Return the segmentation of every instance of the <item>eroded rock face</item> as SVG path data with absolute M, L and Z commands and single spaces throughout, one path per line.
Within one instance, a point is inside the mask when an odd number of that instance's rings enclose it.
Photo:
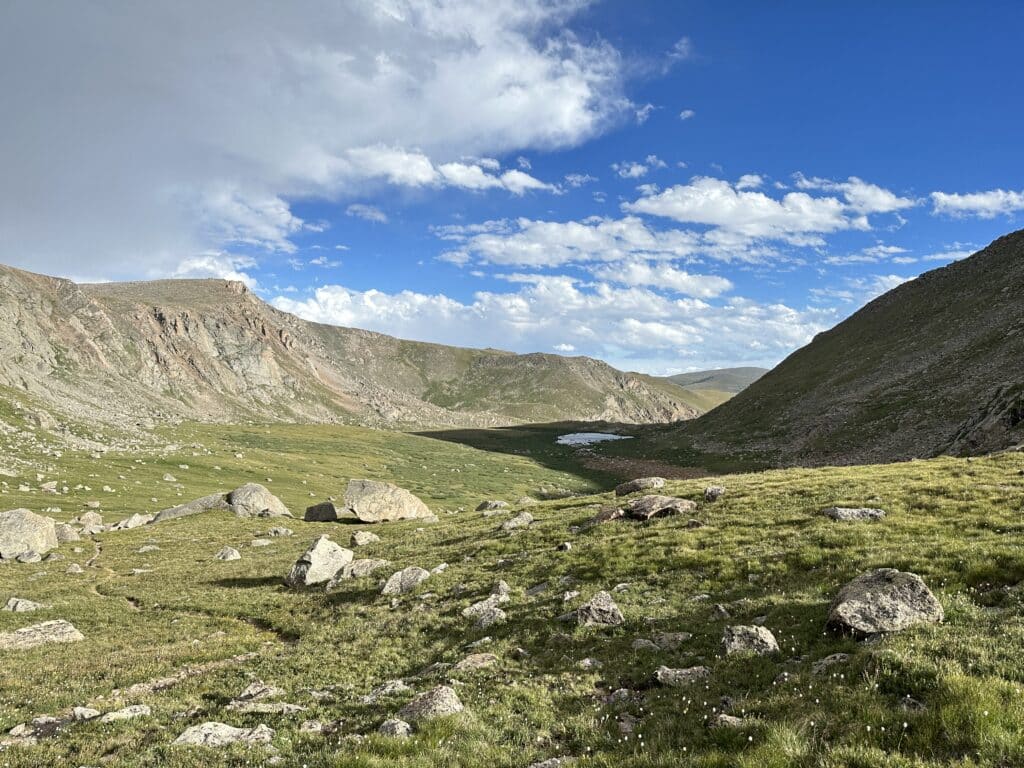
M 226 500 L 234 509 L 236 514 L 241 517 L 292 517 L 291 513 L 281 500 L 262 485 L 254 483 L 248 483 L 229 493 Z
M 344 496 L 344 510 L 346 515 L 368 523 L 384 522 L 409 519 L 419 519 L 432 518 L 433 514 L 422 500 L 407 490 L 386 482 L 362 479 L 353 479 L 349 483 Z
M 835 521 L 845 522 L 860 521 L 872 521 L 879 520 L 885 517 L 886 513 L 884 510 L 872 508 L 858 508 L 830 507 L 822 510 L 821 514 Z
M 325 535 L 320 535 L 296 562 L 285 579 L 286 585 L 295 588 L 307 587 L 325 583 L 332 579 L 339 570 L 353 560 L 354 552 L 340 546 Z
M 69 621 L 58 619 L 30 626 L 10 632 L 0 633 L 0 650 L 23 650 L 50 643 L 64 643 L 80 641 L 86 639 Z
M 885 632 L 899 631 L 917 624 L 941 622 L 944 617 L 943 607 L 918 575 L 889 568 L 882 568 L 865 573 L 855 578 L 841 589 L 830 607 L 827 626 L 836 631 L 862 636 Z
M 658 477 L 645 477 L 632 480 L 618 485 L 615 489 L 615 496 L 625 496 L 639 491 L 663 488 L 666 482 L 664 478 Z
M 411 723 L 416 723 L 452 715 L 462 711 L 464 707 L 456 692 L 449 686 L 438 686 L 418 696 L 398 712 L 400 718 Z
M 739 625 L 727 627 L 724 632 L 722 642 L 727 655 L 739 653 L 749 653 L 757 655 L 770 655 L 779 651 L 779 646 L 772 632 L 765 627 L 753 625 Z
M 12 559 L 25 552 L 45 553 L 58 546 L 55 520 L 38 515 L 26 509 L 20 508 L 0 513 L 0 559 Z
M 195 746 L 218 747 L 226 746 L 234 743 L 267 744 L 273 739 L 276 731 L 263 724 L 258 725 L 253 728 L 237 728 L 220 722 L 207 722 L 187 729 L 172 743 L 179 746 Z

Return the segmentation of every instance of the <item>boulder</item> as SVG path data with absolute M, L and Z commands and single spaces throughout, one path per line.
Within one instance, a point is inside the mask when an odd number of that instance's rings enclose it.
M 488 511 L 498 511 L 506 509 L 510 506 L 507 502 L 500 500 L 485 500 L 478 505 L 475 511 L 481 512 Z
M 51 643 L 64 643 L 80 641 L 86 639 L 69 621 L 58 619 L 30 626 L 10 632 L 0 633 L 0 650 L 23 650 Z
M 231 547 L 225 546 L 214 555 L 214 559 L 220 561 L 232 561 L 241 559 L 241 555 L 239 551 Z
M 454 665 L 453 671 L 458 672 L 468 672 L 496 665 L 498 662 L 498 658 L 495 654 L 489 653 L 474 653 L 466 657 Z
M 31 551 L 39 553 L 44 553 L 58 546 L 55 521 L 49 518 L 38 515 L 26 509 L 20 508 L 0 513 L 0 559 L 12 559 L 23 553 Z
M 349 483 L 344 496 L 344 504 L 346 515 L 367 523 L 385 522 L 409 519 L 432 519 L 433 514 L 422 500 L 407 490 L 386 482 L 363 479 L 353 479 Z
M 382 559 L 356 559 L 344 565 L 331 579 L 327 584 L 326 588 L 329 590 L 336 588 L 343 581 L 364 578 L 371 575 L 378 570 L 390 566 L 390 561 Z
M 661 666 L 654 672 L 654 681 L 659 685 L 670 687 L 683 687 L 707 679 L 711 673 L 709 668 L 705 666 L 697 666 L 686 668 L 672 668 L 665 666 Z
M 655 518 L 692 512 L 697 508 L 696 503 L 690 500 L 657 495 L 646 495 L 631 501 L 624 510 L 626 516 L 632 519 L 645 521 Z
M 387 720 L 379 727 L 378 732 L 385 736 L 400 738 L 406 738 L 410 736 L 412 732 L 412 726 L 407 722 L 397 718 L 392 718 Z
M 455 691 L 450 687 L 441 685 L 434 688 L 416 697 L 398 712 L 400 718 L 411 723 L 416 723 L 452 715 L 462 711 L 464 707 Z
M 111 530 L 126 530 L 140 527 L 154 521 L 154 515 L 148 514 L 143 514 L 135 513 L 129 517 L 114 524 Z
M 823 509 L 821 514 L 835 521 L 847 522 L 854 521 L 872 521 L 879 520 L 885 517 L 886 513 L 884 510 L 872 508 L 856 508 L 836 507 L 834 506 Z
M 501 524 L 502 531 L 511 531 L 527 527 L 534 522 L 534 518 L 529 512 L 523 511 Z
M 708 727 L 712 729 L 724 729 L 739 728 L 744 725 L 744 721 L 740 718 L 723 713 L 719 713 L 708 721 Z
M 45 608 L 46 606 L 29 600 L 15 597 L 11 597 L 1 610 L 11 612 L 30 612 Z
M 738 625 L 727 627 L 724 632 L 722 640 L 724 649 L 727 655 L 739 653 L 750 653 L 762 656 L 779 652 L 779 646 L 772 632 L 765 627 L 753 625 Z
M 619 485 L 615 488 L 615 496 L 623 496 L 645 490 L 649 490 L 658 489 L 664 487 L 666 482 L 664 478 L 658 477 L 644 477 L 625 482 Z
M 77 529 L 73 526 L 66 523 L 57 523 L 55 526 L 55 532 L 58 543 L 63 543 L 79 541 L 81 538 Z
M 162 510 L 156 514 L 151 522 L 156 523 L 193 515 L 209 511 L 218 510 L 230 511 L 232 508 L 228 503 L 223 493 L 216 493 L 199 498 L 186 503 Z
M 412 566 L 395 573 L 387 580 L 381 592 L 382 595 L 389 595 L 404 594 L 414 590 L 417 586 L 430 577 L 430 572 L 420 567 Z
M 721 486 L 708 486 L 704 492 L 704 498 L 706 502 L 711 503 L 715 502 L 725 494 L 725 488 Z
M 830 629 L 859 636 L 865 636 L 878 633 L 899 631 L 917 624 L 941 622 L 945 618 L 942 606 L 918 575 L 889 568 L 882 568 L 865 573 L 855 578 L 841 589 L 830 607 L 827 624 Z
M 233 508 L 236 514 L 241 517 L 292 517 L 291 513 L 281 500 L 262 485 L 254 483 L 248 483 L 229 493 L 226 500 Z
M 331 501 L 326 501 L 309 506 L 305 511 L 303 519 L 307 522 L 334 522 L 347 516 L 342 508 L 340 508 Z
M 151 715 L 151 710 L 149 706 L 145 705 L 132 705 L 119 710 L 111 711 L 99 718 L 100 723 L 108 723 L 124 721 Z
M 188 728 L 174 740 L 173 745 L 186 746 L 221 747 L 235 743 L 266 744 L 270 742 L 275 735 L 275 731 L 262 723 L 252 728 L 237 728 L 220 722 L 207 722 L 202 724 L 194 726 Z
M 579 607 L 574 613 L 576 622 L 582 626 L 613 626 L 622 624 L 624 620 L 622 613 L 608 592 L 600 591 L 593 596 L 590 600 Z
M 295 563 L 285 580 L 286 584 L 294 589 L 326 583 L 344 566 L 352 561 L 354 554 L 351 550 L 345 549 L 329 539 L 327 535 L 320 535 Z
M 96 512 L 91 511 L 82 514 L 71 520 L 72 524 L 76 524 L 85 527 L 101 527 L 103 524 L 103 520 L 102 515 Z
M 380 542 L 381 538 L 372 532 L 362 531 L 357 531 L 352 534 L 350 545 L 356 547 L 361 547 Z

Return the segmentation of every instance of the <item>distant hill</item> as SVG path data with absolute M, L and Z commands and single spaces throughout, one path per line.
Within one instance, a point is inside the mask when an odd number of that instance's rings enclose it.
M 927 273 L 879 297 L 833 329 L 823 333 L 735 397 L 688 426 L 670 430 L 663 442 L 687 443 L 702 451 L 732 455 L 757 455 L 772 463 L 852 463 L 900 460 L 946 453 L 971 454 L 1001 449 L 1024 441 L 1024 230 L 1000 238 L 971 257 Z
M 660 378 L 622 372 L 591 358 L 468 349 L 401 340 L 377 333 L 308 322 L 267 305 L 240 283 L 220 280 L 182 280 L 84 285 L 0 266 L 0 422 L 10 410 L 39 409 L 36 421 L 68 429 L 68 424 L 93 422 L 144 427 L 182 420 L 343 422 L 392 427 L 492 426 L 527 422 L 590 420 L 642 423 L 689 419 L 699 414 L 701 398 Z
M 735 394 L 740 392 L 768 372 L 768 369 L 756 367 L 737 367 L 676 374 L 667 378 L 680 386 L 690 389 L 711 390 Z

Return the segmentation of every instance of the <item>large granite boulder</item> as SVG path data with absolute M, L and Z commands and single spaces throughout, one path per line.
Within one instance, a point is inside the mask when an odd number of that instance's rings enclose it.
M 753 625 L 728 626 L 723 633 L 722 644 L 727 655 L 746 653 L 763 656 L 779 652 L 779 646 L 772 632 L 765 627 Z
M 865 636 L 879 633 L 899 631 L 920 623 L 937 623 L 944 619 L 943 607 L 918 575 L 889 568 L 881 568 L 859 575 L 841 589 L 830 607 L 827 626 L 833 630 L 858 636 Z
M 628 518 L 638 520 L 645 521 L 655 518 L 694 512 L 697 507 L 696 503 L 690 500 L 659 495 L 645 495 L 631 501 L 624 511 Z
M 193 515 L 214 510 L 232 510 L 223 493 L 214 493 L 158 512 L 151 522 L 156 523 Z
M 85 638 L 69 621 L 58 619 L 40 623 L 9 632 L 0 633 L 0 650 L 23 650 L 51 643 L 64 643 L 81 641 Z
M 397 713 L 401 719 L 411 723 L 416 723 L 452 715 L 460 712 L 464 709 L 463 705 L 456 692 L 450 687 L 441 685 L 434 688 L 416 697 Z
M 331 580 L 339 570 L 353 560 L 354 554 L 351 550 L 343 548 L 325 535 L 320 535 L 298 559 L 285 579 L 286 585 L 295 588 L 307 587 L 325 583 Z
M 226 500 L 233 508 L 236 514 L 241 517 L 292 517 L 291 513 L 281 500 L 260 484 L 248 483 L 229 493 Z
M 38 515 L 29 510 L 20 508 L 0 513 L 0 559 L 15 559 L 18 555 L 28 552 L 45 553 L 58 546 L 55 521 L 49 518 Z
M 409 519 L 419 519 L 432 518 L 433 514 L 422 500 L 407 490 L 386 482 L 362 479 L 354 479 L 349 482 L 344 498 L 344 515 L 368 523 L 384 522 Z

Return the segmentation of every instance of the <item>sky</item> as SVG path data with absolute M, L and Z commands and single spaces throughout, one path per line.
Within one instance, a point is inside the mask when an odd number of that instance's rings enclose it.
M 153 2 L 7 0 L 0 8 L 0 263 L 83 281 L 184 277 L 241 279 L 272 305 L 311 320 L 446 344 L 597 357 L 619 368 L 661 374 L 737 365 L 773 365 L 880 294 L 926 271 L 943 267 L 1024 224 L 1024 109 L 1019 41 L 1024 5 L 1018 2 L 754 2 L 582 0 L 413 0 Z

